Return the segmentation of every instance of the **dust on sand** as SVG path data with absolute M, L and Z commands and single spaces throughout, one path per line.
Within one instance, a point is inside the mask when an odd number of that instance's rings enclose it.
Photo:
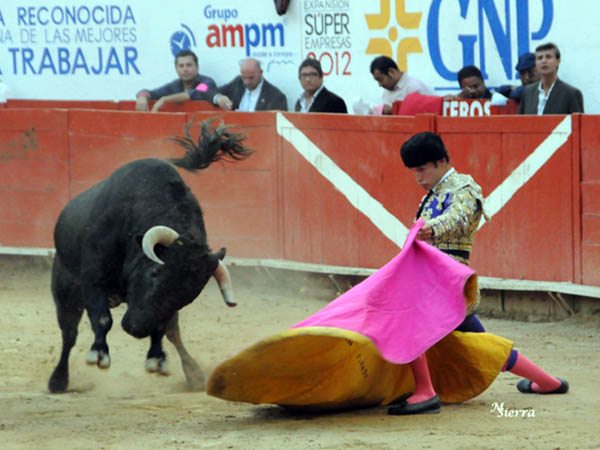
M 566 395 L 545 396 L 520 394 L 515 387 L 519 377 L 502 373 L 489 389 L 478 397 L 462 404 L 443 405 L 441 414 L 409 417 L 387 416 L 385 407 L 323 414 L 296 414 L 275 406 L 227 402 L 187 389 L 176 351 L 165 338 L 165 349 L 170 357 L 171 377 L 162 377 L 144 372 L 144 362 L 149 340 L 136 340 L 119 328 L 124 306 L 113 309 L 114 325 L 108 337 L 113 365 L 107 370 L 86 366 L 84 359 L 93 339 L 87 316 L 81 321 L 79 339 L 71 354 L 69 393 L 49 395 L 46 384 L 60 354 L 60 335 L 50 292 L 48 267 L 33 267 L 8 263 L 0 267 L 0 340 L 0 447 L 8 449 L 185 449 L 204 448 L 227 449 L 304 449 L 491 448 L 600 448 L 598 421 L 600 417 L 600 332 L 598 314 L 552 323 L 532 323 L 482 318 L 487 330 L 514 340 L 518 349 L 549 372 L 568 379 L 572 390 Z M 216 365 L 257 341 L 282 330 L 320 309 L 336 295 L 332 283 L 326 277 L 292 274 L 282 279 L 282 273 L 253 269 L 233 270 L 237 308 L 226 308 L 213 281 L 209 284 L 199 298 L 180 313 L 183 342 L 208 374 Z M 502 404 L 513 417 L 492 412 L 493 403 Z

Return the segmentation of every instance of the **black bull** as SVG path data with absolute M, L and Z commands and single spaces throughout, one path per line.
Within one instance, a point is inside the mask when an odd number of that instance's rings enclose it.
M 146 361 L 146 370 L 167 374 L 166 356 L 162 348 L 162 339 L 165 334 L 178 350 L 187 381 L 197 389 L 204 388 L 204 375 L 198 365 L 187 352 L 181 340 L 178 323 L 178 311 L 197 297 L 211 277 L 215 276 L 227 305 L 233 306 L 229 276 L 222 261 L 226 249 L 212 254 L 209 247 L 200 206 L 171 163 L 191 171 L 208 167 L 213 162 L 228 157 L 238 160 L 246 158 L 252 152 L 242 145 L 243 137 L 230 132 L 222 125 L 215 129 L 204 122 L 197 145 L 186 128 L 186 136 L 173 139 L 187 150 L 185 157 L 171 160 L 145 159 L 132 162 L 119 168 L 106 179 L 72 199 L 63 210 L 57 222 L 54 235 L 56 251 L 52 276 L 52 290 L 63 341 L 60 359 L 49 381 L 49 391 L 62 392 L 68 388 L 68 356 L 75 343 L 82 314 L 86 309 L 94 334 L 94 340 L 85 362 L 104 368 L 111 366 L 106 336 L 113 323 L 109 308 L 127 302 L 127 310 L 122 320 L 123 330 L 138 338 L 150 336 L 151 342 Z

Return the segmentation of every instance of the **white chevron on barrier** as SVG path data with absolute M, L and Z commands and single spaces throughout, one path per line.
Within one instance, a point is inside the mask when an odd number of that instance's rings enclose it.
M 502 209 L 517 191 L 527 183 L 535 174 L 554 154 L 565 142 L 567 142 L 572 133 L 572 124 L 571 115 L 567 115 L 550 133 L 542 143 L 514 170 L 511 173 L 489 196 L 485 198 L 485 208 L 486 212 L 490 218 Z M 485 222 L 479 223 L 479 229 L 483 226 Z
M 401 247 L 408 233 L 408 228 L 346 173 L 281 113 L 277 113 L 277 133 L 287 141 L 339 191 L 343 194 L 354 207 L 371 221 L 384 235 L 399 247 Z M 521 189 L 569 138 L 572 132 L 572 125 L 571 116 L 567 115 L 549 134 L 545 140 L 484 200 L 486 212 L 490 218 L 500 211 L 509 201 L 516 192 Z M 482 221 L 479 226 L 480 229 L 486 222 Z
M 384 235 L 399 247 L 403 244 L 408 233 L 408 228 L 346 173 L 330 158 L 289 121 L 285 117 L 282 113 L 277 113 L 277 133 L 286 140 L 338 190 L 343 194 L 354 207 L 368 218 Z

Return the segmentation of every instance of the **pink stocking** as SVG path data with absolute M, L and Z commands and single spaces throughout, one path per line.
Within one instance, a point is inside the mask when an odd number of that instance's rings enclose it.
M 553 391 L 561 385 L 561 381 L 549 375 L 538 366 L 519 353 L 516 362 L 510 372 L 528 379 L 532 381 L 531 389 L 537 392 L 546 392 Z
M 412 396 L 406 400 L 409 404 L 422 402 L 430 399 L 436 395 L 436 393 L 432 385 L 430 374 L 425 353 L 410 363 L 411 368 L 415 382 L 415 391 Z

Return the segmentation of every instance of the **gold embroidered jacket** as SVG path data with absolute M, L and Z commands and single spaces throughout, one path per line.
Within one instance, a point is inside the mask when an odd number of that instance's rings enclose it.
M 424 196 L 421 202 L 423 208 L 420 216 L 426 223 L 431 225 L 433 230 L 433 237 L 428 243 L 441 250 L 450 250 L 471 252 L 474 238 L 482 216 L 487 220 L 488 218 L 483 209 L 483 197 L 481 187 L 468 175 L 453 172 L 433 189 L 431 195 Z M 448 255 L 469 266 L 469 259 L 452 253 Z M 479 299 L 468 309 L 467 314 L 474 312 L 479 303 Z

